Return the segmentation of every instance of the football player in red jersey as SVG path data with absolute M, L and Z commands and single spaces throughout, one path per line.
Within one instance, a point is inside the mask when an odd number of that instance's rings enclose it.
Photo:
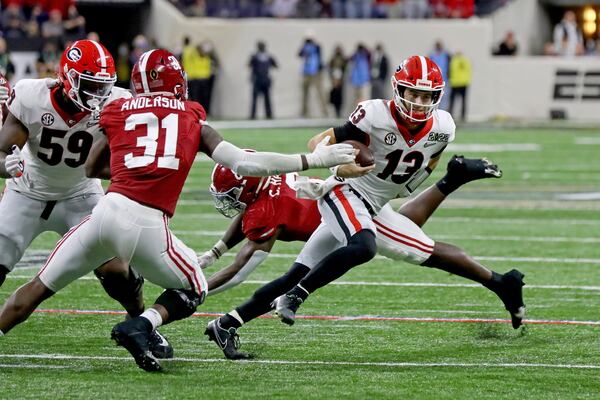
M 32 241 L 43 232 L 50 231 L 63 235 L 90 213 L 104 193 L 100 180 L 85 177 L 85 163 L 92 146 L 102 135 L 98 123 L 98 114 L 104 105 L 118 98 L 131 98 L 131 92 L 114 86 L 116 73 L 113 57 L 103 45 L 91 40 L 78 40 L 64 50 L 60 60 L 57 79 L 23 79 L 16 83 L 7 102 L 6 120 L 0 132 L 0 176 L 6 179 L 6 186 L 0 206 L 0 286 L 19 261 Z M 105 291 L 122 305 L 130 317 L 144 312 L 143 291 L 143 280 L 136 271 L 115 258 L 94 270 Z M 172 348 L 157 331 L 153 336 L 153 350 L 158 357 L 167 358 L 172 355 Z M 0 96 L 5 93 L 6 81 L 0 81 Z
M 185 74 L 176 58 L 166 50 L 155 49 L 142 54 L 133 69 L 131 79 L 136 97 L 129 99 L 119 99 L 108 104 L 101 113 L 100 123 L 105 135 L 92 149 L 86 168 L 88 176 L 110 178 L 111 182 L 105 195 L 89 215 L 61 239 L 38 275 L 11 295 L 0 312 L 0 332 L 5 333 L 27 318 L 41 302 L 93 268 L 115 257 L 134 265 L 145 278 L 166 289 L 157 299 L 154 305 L 139 316 L 117 324 L 112 331 L 112 338 L 131 353 L 139 367 L 147 371 L 158 371 L 163 368 L 149 349 L 150 335 L 158 326 L 190 316 L 205 297 L 207 286 L 195 252 L 173 235 L 168 226 L 184 183 L 198 151 L 204 152 L 216 161 L 244 175 L 268 175 L 314 168 L 322 168 L 352 162 L 356 156 L 352 146 L 345 144 L 326 146 L 327 139 L 310 154 L 287 155 L 263 152 L 248 153 L 227 142 L 205 122 L 206 115 L 201 105 L 187 100 L 187 85 Z

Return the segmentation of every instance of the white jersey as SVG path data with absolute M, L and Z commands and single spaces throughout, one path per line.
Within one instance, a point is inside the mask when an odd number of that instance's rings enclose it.
M 62 90 L 50 88 L 52 81 L 47 79 L 25 79 L 18 82 L 13 89 L 13 98 L 8 104 L 9 111 L 25 126 L 29 134 L 28 139 L 22 150 L 25 168 L 22 177 L 7 180 L 7 187 L 37 200 L 61 200 L 89 193 L 104 193 L 99 180 L 86 178 L 84 166 L 92 146 L 102 135 L 97 121 L 89 112 L 78 115 L 69 115 L 56 104 L 51 94 L 51 90 Z M 108 100 L 132 97 L 128 90 L 114 87 Z
M 369 148 L 373 154 L 376 166 L 369 174 L 360 177 L 347 179 L 347 182 L 369 202 L 377 213 L 390 200 L 399 197 L 407 197 L 423 182 L 430 172 L 427 167 L 430 160 L 438 156 L 455 136 L 455 124 L 451 116 L 447 111 L 435 110 L 431 119 L 427 121 L 422 129 L 415 134 L 410 134 L 406 128 L 400 123 L 400 116 L 392 101 L 378 99 L 361 102 L 351 116 L 349 120 L 362 131 L 368 134 L 370 139 Z

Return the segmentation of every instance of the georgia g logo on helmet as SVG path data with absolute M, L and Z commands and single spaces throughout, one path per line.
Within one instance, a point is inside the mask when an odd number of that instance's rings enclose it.
M 67 53 L 67 58 L 71 61 L 76 62 L 80 60 L 82 56 L 82 53 L 80 49 L 76 47 L 72 47 L 74 48 L 69 49 Z

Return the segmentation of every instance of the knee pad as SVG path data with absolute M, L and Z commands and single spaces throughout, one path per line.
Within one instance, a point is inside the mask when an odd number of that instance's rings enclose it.
M 94 270 L 94 273 L 101 283 L 104 289 L 110 297 L 120 302 L 125 299 L 135 298 L 140 295 L 143 289 L 144 278 L 133 268 L 129 267 L 129 275 L 127 279 L 124 278 L 122 274 L 114 273 L 103 273 L 98 271 L 98 269 Z
M 5 280 L 7 275 L 10 271 L 8 268 L 3 265 L 0 265 L 0 285 L 1 287 Z
M 189 317 L 195 312 L 197 307 L 202 304 L 206 296 L 206 292 L 202 292 L 202 294 L 198 294 L 192 290 L 174 289 L 167 289 L 158 297 L 155 303 L 164 307 L 169 314 L 169 320 L 171 321 L 180 320 Z
M 357 233 L 352 236 L 348 242 L 347 248 L 355 250 L 357 260 L 361 260 L 360 264 L 366 262 L 376 256 L 377 250 L 376 238 L 375 233 L 368 229 L 363 229 Z

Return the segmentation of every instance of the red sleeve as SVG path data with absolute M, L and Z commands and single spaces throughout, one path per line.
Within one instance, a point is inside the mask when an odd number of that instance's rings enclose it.
M 205 121 L 206 119 L 206 113 L 202 105 L 201 104 L 194 101 L 188 101 L 186 105 L 187 105 L 188 110 L 193 113 L 198 120 Z
M 99 122 L 99 126 L 106 131 L 107 126 L 108 127 L 113 114 L 114 112 L 118 115 L 121 104 L 128 99 L 117 99 L 104 106 L 101 112 Z
M 263 201 L 261 199 L 251 205 L 244 214 L 242 222 L 242 231 L 248 240 L 259 242 L 266 240 L 273 236 L 279 223 L 275 217 L 275 208 L 271 202 Z

